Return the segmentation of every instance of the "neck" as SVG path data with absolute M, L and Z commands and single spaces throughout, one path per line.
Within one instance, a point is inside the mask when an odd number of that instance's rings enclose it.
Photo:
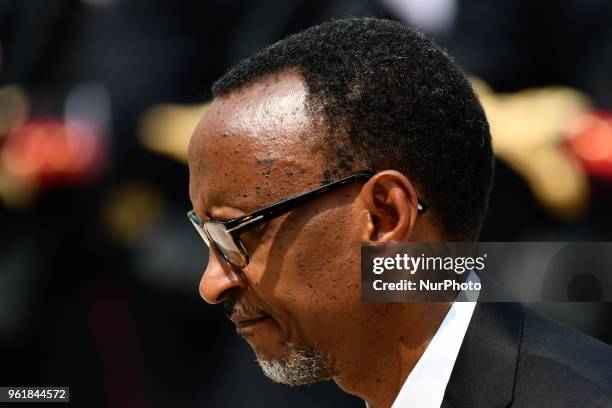
M 452 303 L 437 302 L 433 303 L 417 302 L 419 303 L 402 303 L 372 304 L 372 316 L 365 317 L 371 323 L 363 335 L 348 344 L 344 342 L 339 367 L 339 375 L 334 379 L 338 386 L 346 392 L 355 395 L 368 402 L 370 408 L 384 408 L 391 407 L 406 379 L 424 352 Z

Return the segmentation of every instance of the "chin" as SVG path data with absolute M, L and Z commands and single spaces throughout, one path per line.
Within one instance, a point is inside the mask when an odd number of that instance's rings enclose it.
M 328 354 L 323 353 L 310 347 L 295 345 L 289 342 L 280 358 L 261 358 L 259 355 L 257 360 L 265 375 L 275 382 L 291 386 L 306 385 L 330 379 L 336 374 L 334 359 Z

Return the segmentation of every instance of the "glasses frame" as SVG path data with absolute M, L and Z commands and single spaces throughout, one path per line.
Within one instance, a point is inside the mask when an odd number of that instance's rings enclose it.
M 326 193 L 334 190 L 350 182 L 361 180 L 369 180 L 376 173 L 368 172 L 358 172 L 308 191 L 272 204 L 248 214 L 224 221 L 210 219 L 203 221 L 198 217 L 194 210 L 188 211 L 187 216 L 209 248 L 213 245 L 222 256 L 231 264 L 239 268 L 243 268 L 247 266 L 249 262 L 249 255 L 240 239 L 240 235 L 247 231 L 270 221 Z M 235 245 L 241 252 L 245 261 L 244 264 L 239 265 L 230 259 L 219 247 L 215 240 L 212 239 L 206 228 L 206 224 L 213 224 L 222 226 L 224 231 L 230 235 Z M 417 213 L 421 214 L 426 211 L 427 206 L 417 199 Z

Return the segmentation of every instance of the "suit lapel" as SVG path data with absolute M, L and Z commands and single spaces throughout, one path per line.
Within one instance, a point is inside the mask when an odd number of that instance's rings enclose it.
M 442 408 L 502 408 L 507 407 L 512 403 L 516 370 L 519 353 L 523 320 L 523 314 L 522 305 L 515 303 L 498 303 L 485 302 L 477 304 L 465 338 L 460 350 L 447 387 Z

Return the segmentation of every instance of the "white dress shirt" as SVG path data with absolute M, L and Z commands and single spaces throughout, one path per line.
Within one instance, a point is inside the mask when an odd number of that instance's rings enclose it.
M 458 296 L 467 296 L 468 301 L 455 301 L 452 305 L 428 346 L 407 378 L 393 404 L 391 408 L 440 408 L 449 379 L 454 366 L 462 343 L 473 314 L 479 294 L 478 291 L 461 292 Z M 478 276 L 472 270 L 468 276 L 466 282 L 480 283 Z M 366 408 L 370 406 L 366 403 Z

